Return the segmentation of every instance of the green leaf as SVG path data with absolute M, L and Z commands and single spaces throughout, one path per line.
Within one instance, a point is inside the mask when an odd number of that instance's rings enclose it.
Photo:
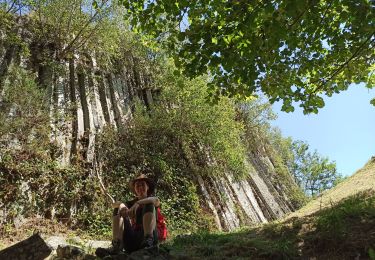
M 368 253 L 371 260 L 375 260 L 375 250 L 373 248 L 369 248 L 369 249 Z
M 92 3 L 92 5 L 94 9 L 98 9 L 98 4 L 97 0 L 94 0 Z
M 236 82 L 239 78 L 249 91 L 254 92 L 260 89 L 265 95 L 274 99 L 283 100 L 291 99 L 301 103 L 305 113 L 315 112 L 326 104 L 321 100 L 310 100 L 311 90 L 317 87 L 320 93 L 332 94 L 347 90 L 351 83 L 367 82 L 367 86 L 372 86 L 370 59 L 373 55 L 373 46 L 370 38 L 374 17 L 371 1 L 362 0 L 360 4 L 347 4 L 343 6 L 341 1 L 321 1 L 316 5 L 309 6 L 307 1 L 286 0 L 282 1 L 266 1 L 260 9 L 250 2 L 245 9 L 239 1 L 222 1 L 200 0 L 193 1 L 179 0 L 165 1 L 149 4 L 144 11 L 143 1 L 126 1 L 131 12 L 130 19 L 136 27 L 145 28 L 144 33 L 154 36 L 169 47 L 169 52 L 176 53 L 182 50 L 187 52 L 181 65 L 190 77 L 202 76 L 208 73 L 213 76 L 216 87 L 220 92 L 243 95 L 244 91 L 238 94 L 236 88 L 230 89 L 229 84 L 219 84 L 225 82 Z M 189 20 L 189 33 L 182 34 L 179 30 L 171 29 L 181 22 L 181 15 L 176 15 L 176 9 L 180 12 L 184 10 Z M 217 70 L 218 63 L 213 61 L 213 50 L 225 58 L 221 64 L 227 73 L 222 73 Z M 292 86 L 302 89 L 299 93 L 289 93 Z M 285 106 L 286 110 L 291 111 L 291 107 Z M 356 51 L 360 46 L 361 52 Z
M 173 71 L 173 75 L 177 77 L 177 76 L 181 76 L 181 74 L 180 70 L 176 69 Z

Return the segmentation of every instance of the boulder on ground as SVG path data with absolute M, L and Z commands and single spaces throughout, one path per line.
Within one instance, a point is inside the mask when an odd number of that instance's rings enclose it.
M 98 247 L 108 247 L 111 243 L 108 241 L 95 241 L 91 240 L 86 242 L 82 242 L 79 246 L 69 245 L 66 238 L 55 236 L 50 237 L 44 241 L 38 233 L 18 243 L 0 251 L 0 259 L 25 260 L 25 259 L 36 260 L 48 259 L 51 260 L 94 260 L 99 258 L 85 251 L 94 249 Z M 134 252 L 129 255 L 125 253 L 121 253 L 117 255 L 104 257 L 105 260 L 161 260 L 172 259 L 166 250 L 156 247 L 152 249 L 142 249 Z
M 0 259 L 25 260 L 25 259 L 40 260 L 44 259 L 49 256 L 52 251 L 52 249 L 41 237 L 38 232 L 30 237 L 11 246 L 0 251 Z

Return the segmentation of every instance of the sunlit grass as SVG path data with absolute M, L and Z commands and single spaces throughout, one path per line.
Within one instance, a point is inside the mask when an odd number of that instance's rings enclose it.
M 331 207 L 317 212 L 314 214 L 301 217 L 290 218 L 280 222 L 275 222 L 252 228 L 245 228 L 232 232 L 200 233 L 184 236 L 179 236 L 173 239 L 169 244 L 173 256 L 182 259 L 295 259 L 310 257 L 316 257 L 320 259 L 346 259 L 358 256 L 365 258 L 369 258 L 375 244 L 375 193 L 372 189 L 349 197 L 337 203 L 332 203 Z
M 333 188 L 324 192 L 318 197 L 310 202 L 299 210 L 287 216 L 287 218 L 300 217 L 306 216 L 324 208 L 329 207 L 343 199 L 363 191 L 370 190 L 375 190 L 375 159 L 371 159 L 366 165 L 344 181 L 339 184 Z

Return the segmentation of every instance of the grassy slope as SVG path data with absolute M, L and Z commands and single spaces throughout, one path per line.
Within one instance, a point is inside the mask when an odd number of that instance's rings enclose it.
M 289 215 L 288 218 L 295 217 L 302 217 L 313 213 L 323 208 L 328 207 L 337 202 L 343 199 L 358 193 L 362 191 L 369 190 L 375 190 L 375 158 L 369 161 L 364 167 L 359 170 L 354 174 L 344 181 L 340 183 L 335 187 L 327 191 L 322 193 L 319 197 L 311 201 L 305 206 L 299 210 Z
M 359 171 L 333 189 L 327 192 L 301 209 L 281 221 L 268 224 L 263 226 L 248 228 L 229 233 L 199 234 L 176 238 L 170 242 L 171 254 L 177 259 L 306 259 L 310 258 L 323 259 L 375 259 L 375 160 L 373 159 Z

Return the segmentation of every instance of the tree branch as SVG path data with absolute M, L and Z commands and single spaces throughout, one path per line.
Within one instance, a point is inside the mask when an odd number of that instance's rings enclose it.
M 95 18 L 99 13 L 99 11 L 96 11 L 94 15 L 87 21 L 74 38 L 67 46 L 64 50 L 63 50 L 61 55 L 64 56 L 65 54 L 73 45 L 78 39 L 86 28 L 93 22 Z M 104 0 L 100 6 L 99 9 L 103 8 L 103 7 L 108 0 Z
M 77 43 L 76 49 L 78 49 L 85 44 L 88 40 L 93 34 L 96 30 L 99 24 L 97 23 L 95 26 L 87 36 L 88 37 L 84 37 L 82 41 Z
M 323 87 L 325 83 L 330 81 L 331 80 L 346 66 L 354 59 L 358 56 L 363 49 L 363 47 L 367 44 L 368 40 L 371 43 L 375 41 L 375 39 L 371 40 L 371 39 L 375 34 L 375 32 L 374 32 L 369 35 L 369 36 L 357 49 L 348 60 L 343 63 L 332 73 L 327 77 L 329 78 L 323 78 L 322 80 L 318 80 L 322 82 L 321 83 L 313 92 L 314 94 L 318 92 Z M 315 82 L 311 82 L 313 83 L 317 82 L 316 80 Z
M 328 12 L 328 11 L 332 5 L 333 3 L 333 1 L 331 0 L 328 4 L 323 14 L 319 23 L 319 25 L 316 29 L 313 34 L 312 41 L 310 42 L 314 42 L 316 38 L 316 34 L 321 27 L 322 27 L 324 19 L 325 19 L 326 15 Z
M 9 8 L 6 12 L 8 14 L 13 8 L 16 2 L 16 0 L 14 0 Z

